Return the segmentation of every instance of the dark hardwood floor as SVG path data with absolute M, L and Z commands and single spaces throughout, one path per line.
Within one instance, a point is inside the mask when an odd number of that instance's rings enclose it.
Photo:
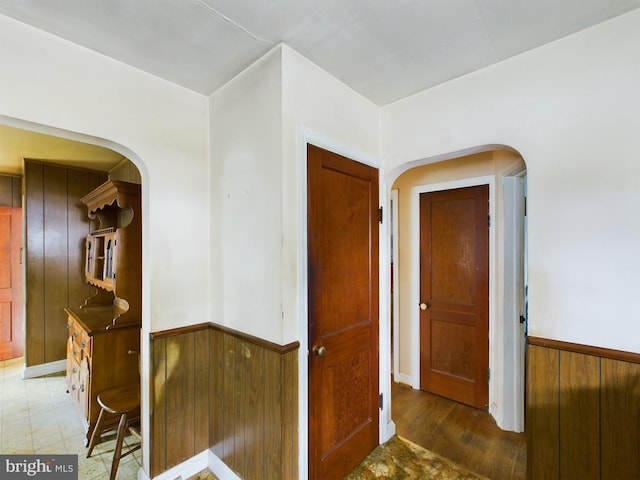
M 507 432 L 499 429 L 491 416 L 486 412 L 451 401 L 442 397 L 417 390 L 405 385 L 392 382 L 392 415 L 398 435 L 491 480 L 522 480 L 526 478 L 526 435 L 522 433 Z

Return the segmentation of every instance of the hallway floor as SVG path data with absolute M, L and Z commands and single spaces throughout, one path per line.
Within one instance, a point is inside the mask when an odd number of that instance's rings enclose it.
M 72 402 L 71 396 L 66 393 L 64 373 L 22 380 L 23 358 L 0 361 L 0 453 L 5 454 L 21 453 L 26 454 L 78 454 L 78 478 L 82 480 L 103 480 L 109 477 L 115 441 L 115 436 L 110 434 L 103 436 L 103 442 L 96 446 L 90 459 L 86 459 L 85 433 L 79 414 Z M 117 480 L 136 480 L 141 463 L 142 452 L 139 450 L 121 460 L 117 473 Z M 126 437 L 123 452 L 136 442 L 133 437 Z
M 439 396 L 413 389 L 405 385 L 392 382 L 392 417 L 396 425 L 397 434 L 459 465 L 488 478 L 498 480 L 524 480 L 526 476 L 526 435 L 522 433 L 507 432 L 498 428 L 494 420 L 489 413 L 450 400 Z

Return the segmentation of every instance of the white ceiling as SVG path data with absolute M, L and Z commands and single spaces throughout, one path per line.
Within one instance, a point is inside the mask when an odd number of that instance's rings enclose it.
M 278 44 L 285 43 L 376 104 L 383 105 L 526 51 L 640 7 L 639 0 L 246 0 L 0 0 L 0 13 L 31 25 L 205 95 L 209 95 Z M 5 157 L 18 158 L 26 155 L 21 151 L 8 152 L 7 130 L 0 130 L 0 149 Z M 0 158 L 0 169 L 5 170 L 4 160 Z M 32 156 L 43 157 L 36 150 Z
M 202 94 L 209 95 L 279 43 L 283 42 L 377 104 L 382 105 L 510 57 L 640 7 L 640 0 L 252 0 L 0 0 L 0 12 Z

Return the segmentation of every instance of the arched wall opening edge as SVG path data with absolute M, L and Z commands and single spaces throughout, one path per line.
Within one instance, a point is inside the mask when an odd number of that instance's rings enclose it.
M 407 204 L 401 206 L 394 184 L 402 174 L 414 168 L 487 152 L 504 151 L 513 153 L 515 160 L 486 178 L 465 178 L 463 174 L 446 182 L 428 182 L 415 186 L 414 197 L 422 190 L 458 188 L 479 182 L 490 185 L 492 209 L 493 227 L 490 232 L 492 245 L 490 255 L 491 283 L 490 302 L 490 353 L 489 366 L 491 370 L 489 410 L 502 429 L 520 432 L 524 430 L 524 327 L 519 324 L 520 317 L 524 315 L 524 302 L 526 258 L 524 220 L 524 185 L 526 177 L 526 163 L 521 154 L 513 147 L 497 144 L 490 144 L 447 153 L 404 163 L 385 174 L 385 183 L 388 187 L 389 209 L 394 220 L 390 230 L 390 262 L 393 266 L 393 288 L 389 324 L 394 329 L 393 342 L 393 372 L 395 380 L 419 388 L 419 343 L 411 348 L 411 375 L 403 375 L 398 368 L 399 337 L 398 332 L 400 317 L 399 270 L 398 239 L 400 232 L 398 228 L 399 209 L 407 208 Z M 412 338 L 419 338 L 419 328 L 414 313 L 405 311 L 401 321 L 412 323 Z M 419 268 L 414 272 L 404 272 L 405 277 L 410 274 L 411 299 L 417 298 L 415 291 L 419 288 L 418 277 Z M 419 265 L 414 238 L 409 253 L 413 265 Z M 417 229 L 412 225 L 413 232 L 404 232 L 415 237 Z
M 148 173 L 145 163 L 134 151 L 116 142 L 106 139 L 47 125 L 6 116 L 0 114 L 0 124 L 36 133 L 49 135 L 113 150 L 132 162 L 136 166 L 140 173 L 142 188 L 142 272 L 142 322 L 140 347 L 141 363 L 141 385 L 148 385 L 150 380 L 149 342 L 145 341 L 149 336 L 151 326 L 149 309 L 150 301 L 150 284 L 148 274 L 150 262 L 148 257 L 150 250 L 148 242 L 149 236 L 149 230 L 148 215 L 143 213 L 149 211 L 149 197 L 147 185 Z M 141 415 L 143 437 L 143 470 L 149 471 L 150 453 L 149 448 L 144 446 L 149 445 L 148 431 L 149 433 L 148 415 Z M 149 412 L 149 396 L 148 389 L 142 387 L 141 398 L 143 412 Z

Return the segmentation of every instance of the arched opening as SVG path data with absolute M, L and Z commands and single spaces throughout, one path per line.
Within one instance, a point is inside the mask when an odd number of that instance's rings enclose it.
M 489 228 L 489 330 L 488 386 L 489 398 L 487 410 L 501 429 L 518 432 L 524 431 L 524 325 L 520 319 L 525 317 L 524 307 L 526 254 L 524 248 L 524 186 L 526 175 L 526 166 L 522 157 L 510 147 L 490 146 L 403 165 L 402 172 L 389 182 L 392 214 L 391 239 L 392 298 L 391 321 L 392 354 L 391 359 L 394 385 L 403 384 L 417 391 L 421 390 L 421 370 L 420 302 L 419 196 L 424 192 L 449 190 L 483 184 L 489 185 L 489 210 L 491 218 Z M 398 433 L 403 432 L 403 426 L 394 418 Z
M 139 158 L 125 147 L 106 140 L 47 126 L 0 116 L 0 174 L 17 178 L 24 178 L 26 165 L 35 165 L 42 168 L 41 179 L 50 184 L 64 177 L 64 182 L 51 195 L 65 194 L 61 202 L 69 202 L 69 212 L 60 215 L 74 215 L 87 217 L 86 207 L 82 205 L 76 193 L 106 179 L 138 184 L 142 184 L 143 175 Z M 78 453 L 84 448 L 81 418 L 74 410 L 64 389 L 66 358 L 59 359 L 50 344 L 61 344 L 64 353 L 66 341 L 65 323 L 55 322 L 56 328 L 47 326 L 41 341 L 48 354 L 34 357 L 29 365 L 26 360 L 26 354 L 31 345 L 25 341 L 25 355 L 14 362 L 22 372 L 20 376 L 30 380 L 19 385 L 20 389 L 43 388 L 41 384 L 51 384 L 51 395 L 31 395 L 24 401 L 44 403 L 39 410 L 31 408 L 24 410 L 27 415 L 36 414 L 48 408 L 52 411 L 45 420 L 53 425 L 58 416 L 66 416 L 73 419 L 69 424 L 80 428 L 73 439 L 63 436 L 64 442 L 54 442 L 59 433 L 46 429 L 42 418 L 31 419 L 32 430 L 17 429 L 24 437 L 24 449 L 46 444 L 64 444 L 56 453 Z M 47 259 L 64 264 L 67 268 L 76 270 L 75 264 L 84 260 L 82 249 L 84 238 L 79 236 L 79 232 L 69 230 L 68 237 L 60 239 L 67 246 L 60 249 L 51 247 L 61 235 L 52 228 L 51 236 L 40 241 L 48 244 Z M 56 290 L 56 275 L 48 266 L 44 266 L 49 291 Z M 43 204 L 48 210 L 45 214 L 48 222 L 52 222 L 56 214 L 52 205 L 43 200 Z M 67 292 L 77 287 L 69 287 L 61 296 L 67 295 L 69 306 L 79 306 L 74 303 L 76 296 Z M 26 308 L 33 308 L 34 302 L 29 299 L 31 284 L 24 291 Z M 27 182 L 20 180 L 17 186 L 25 198 Z M 98 457 L 86 460 L 102 467 L 105 459 Z M 129 466 L 136 474 L 143 462 L 140 458 L 136 463 Z M 54 403 L 54 394 L 64 402 L 65 408 L 58 408 L 64 403 Z M 30 255 L 25 249 L 23 255 L 26 265 Z M 58 307 L 47 304 L 46 308 L 58 312 Z M 24 209 L 25 223 L 31 211 Z M 78 265 L 76 269 L 82 272 L 84 265 Z M 45 432 L 48 438 L 37 438 Z M 61 330 L 65 338 L 58 339 Z M 77 219 L 70 218 L 68 226 Z M 28 322 L 30 317 L 25 315 L 24 322 Z M 24 425 L 30 425 L 28 416 Z M 39 427 L 34 429 L 34 419 Z M 70 426 L 69 436 L 74 432 Z

